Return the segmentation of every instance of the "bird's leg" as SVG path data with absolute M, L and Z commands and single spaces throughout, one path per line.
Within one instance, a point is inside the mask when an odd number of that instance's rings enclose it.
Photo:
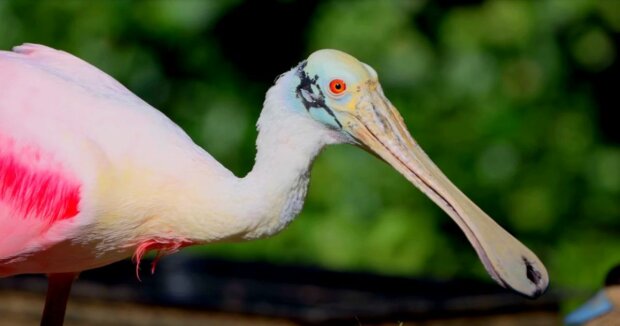
M 54 273 L 48 275 L 48 287 L 43 314 L 41 321 L 41 326 L 62 326 L 64 321 L 65 311 L 71 288 L 73 282 L 79 273 Z

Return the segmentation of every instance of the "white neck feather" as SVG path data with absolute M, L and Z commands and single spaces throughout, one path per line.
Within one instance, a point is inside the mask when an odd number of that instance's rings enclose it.
M 258 123 L 257 153 L 254 167 L 244 178 L 238 178 L 231 174 L 215 178 L 207 172 L 200 174 L 206 178 L 199 177 L 189 182 L 193 185 L 191 194 L 182 207 L 192 206 L 186 217 L 187 223 L 175 227 L 178 233 L 193 241 L 206 242 L 225 240 L 252 239 L 271 235 L 283 229 L 301 210 L 306 195 L 312 161 L 326 145 L 344 141 L 339 133 L 312 119 L 299 102 L 300 108 L 293 107 L 297 102 L 294 96 L 294 71 L 289 71 L 268 91 Z
M 309 181 L 311 166 L 315 158 L 326 145 L 339 142 L 338 134 L 312 119 L 309 115 L 289 107 L 294 100 L 293 91 L 281 86 L 290 84 L 294 72 L 289 72 L 281 77 L 276 85 L 271 88 L 267 94 L 263 109 L 257 124 L 259 132 L 256 144 L 257 148 L 256 162 L 251 172 L 240 181 L 238 191 L 245 195 L 245 215 L 250 227 L 243 238 L 255 238 L 270 235 L 281 230 L 301 211 L 305 199 Z

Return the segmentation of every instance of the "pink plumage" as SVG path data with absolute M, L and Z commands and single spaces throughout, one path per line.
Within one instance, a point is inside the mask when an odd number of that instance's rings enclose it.
M 79 192 L 79 183 L 73 179 L 67 171 L 62 171 L 61 165 L 52 163 L 54 158 L 48 153 L 44 153 L 33 147 L 16 147 L 13 140 L 0 136 L 0 203 L 7 208 L 11 215 L 18 220 L 11 223 L 20 223 L 18 219 L 38 219 L 47 224 L 52 224 L 57 221 L 71 218 L 78 214 L 80 197 Z
M 150 271 L 152 275 L 155 272 L 156 266 L 158 262 L 162 255 L 171 254 L 177 252 L 184 247 L 189 246 L 193 244 L 193 242 L 188 240 L 173 240 L 155 239 L 151 239 L 139 244 L 134 253 L 132 257 L 132 261 L 136 264 L 136 277 L 140 280 L 139 269 L 140 263 L 144 255 L 148 252 L 152 250 L 157 252 L 155 259 L 152 262 Z
M 80 184 L 68 171 L 64 171 L 59 163 L 55 162 L 52 154 L 44 152 L 30 144 L 20 144 L 5 136 L 0 135 L 0 259 L 17 259 L 22 254 L 27 254 L 50 243 L 47 239 L 49 231 L 57 222 L 73 218 L 79 213 L 80 191 Z
M 80 271 L 98 267 L 133 255 L 137 264 L 147 251 L 155 250 L 162 254 L 171 253 L 194 242 L 177 235 L 174 225 L 152 225 L 161 212 L 159 191 L 148 191 L 181 183 L 174 175 L 176 171 L 191 170 L 197 160 L 211 165 L 216 174 L 231 174 L 203 151 L 199 152 L 189 137 L 169 119 L 133 94 L 118 82 L 95 67 L 68 53 L 36 44 L 25 44 L 14 48 L 12 52 L 0 51 L 0 277 L 24 273 L 49 273 L 50 287 L 44 318 L 56 319 L 64 313 L 63 293 L 67 293 L 70 283 L 65 275 L 77 275 Z M 142 177 L 144 167 L 154 167 Z M 63 288 L 52 290 L 56 285 Z
M 143 161 L 156 162 L 169 168 L 178 162 L 167 157 L 167 139 L 172 139 L 176 151 L 184 151 L 193 144 L 188 142 L 189 138 L 175 125 L 158 111 L 154 110 L 115 80 L 89 64 L 65 52 L 34 44 L 26 44 L 15 48 L 13 52 L 0 51 L 0 276 L 27 273 L 77 272 L 107 264 L 131 255 L 141 244 L 159 236 L 165 241 L 173 241 L 157 234 L 140 234 L 141 221 L 133 223 L 132 214 L 139 214 L 143 209 L 133 204 L 131 195 L 114 197 L 122 191 L 123 180 L 113 179 L 125 165 L 143 166 Z M 163 150 L 148 151 L 149 147 Z M 179 153 L 172 157 L 184 157 Z

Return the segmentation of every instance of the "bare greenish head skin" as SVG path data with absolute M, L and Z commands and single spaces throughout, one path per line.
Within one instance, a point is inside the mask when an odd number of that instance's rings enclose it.
M 342 127 L 342 124 L 335 115 L 335 112 L 351 112 L 355 110 L 356 104 L 360 102 L 360 97 L 364 94 L 363 90 L 373 90 L 379 85 L 376 72 L 369 66 L 360 62 L 352 56 L 340 51 L 327 49 L 314 52 L 309 58 L 298 66 L 296 74 L 300 81 L 295 94 L 314 119 L 333 127 Z M 346 88 L 342 93 L 336 94 L 330 90 L 330 81 L 341 80 Z
M 532 298 L 540 296 L 548 286 L 548 274 L 544 266 L 537 256 L 502 228 L 452 184 L 448 179 L 429 158 L 411 136 L 400 114 L 383 93 L 375 70 L 346 53 L 336 50 L 318 50 L 293 70 L 296 76 L 293 85 L 297 107 L 303 107 L 313 119 L 338 132 L 355 144 L 376 155 L 392 166 L 437 204 L 458 224 L 476 251 L 488 273 L 500 285 Z

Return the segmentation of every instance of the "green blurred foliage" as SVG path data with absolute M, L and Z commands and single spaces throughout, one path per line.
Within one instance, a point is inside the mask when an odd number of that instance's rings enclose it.
M 388 98 L 399 108 L 417 140 L 449 177 L 490 215 L 540 255 L 549 268 L 553 286 L 582 289 L 598 288 L 607 270 L 620 260 L 620 148 L 604 139 L 598 126 L 596 94 L 588 82 L 574 79 L 574 70 L 590 73 L 602 72 L 618 59 L 613 35 L 620 32 L 620 2 L 611 0 L 483 1 L 479 3 L 441 7 L 430 1 L 320 1 L 302 34 L 306 55 L 319 48 L 337 48 L 348 52 L 377 69 Z M 253 164 L 255 131 L 254 124 L 270 80 L 254 80 L 228 60 L 212 32 L 220 19 L 243 4 L 241 0 L 215 1 L 45 1 L 37 2 L 0 0 L 0 48 L 6 49 L 23 42 L 41 43 L 69 51 L 101 68 L 178 122 L 200 144 L 238 175 L 246 174 Z M 465 238 L 447 216 L 387 165 L 351 146 L 328 148 L 316 161 L 306 206 L 300 217 L 286 230 L 274 238 L 243 244 L 218 244 L 190 250 L 202 254 L 241 259 L 314 264 L 334 269 L 366 270 L 380 273 L 441 278 L 487 276 Z M 282 47 L 257 51 L 286 51 L 287 41 L 282 39 Z M 272 71 L 273 78 L 283 72 Z

